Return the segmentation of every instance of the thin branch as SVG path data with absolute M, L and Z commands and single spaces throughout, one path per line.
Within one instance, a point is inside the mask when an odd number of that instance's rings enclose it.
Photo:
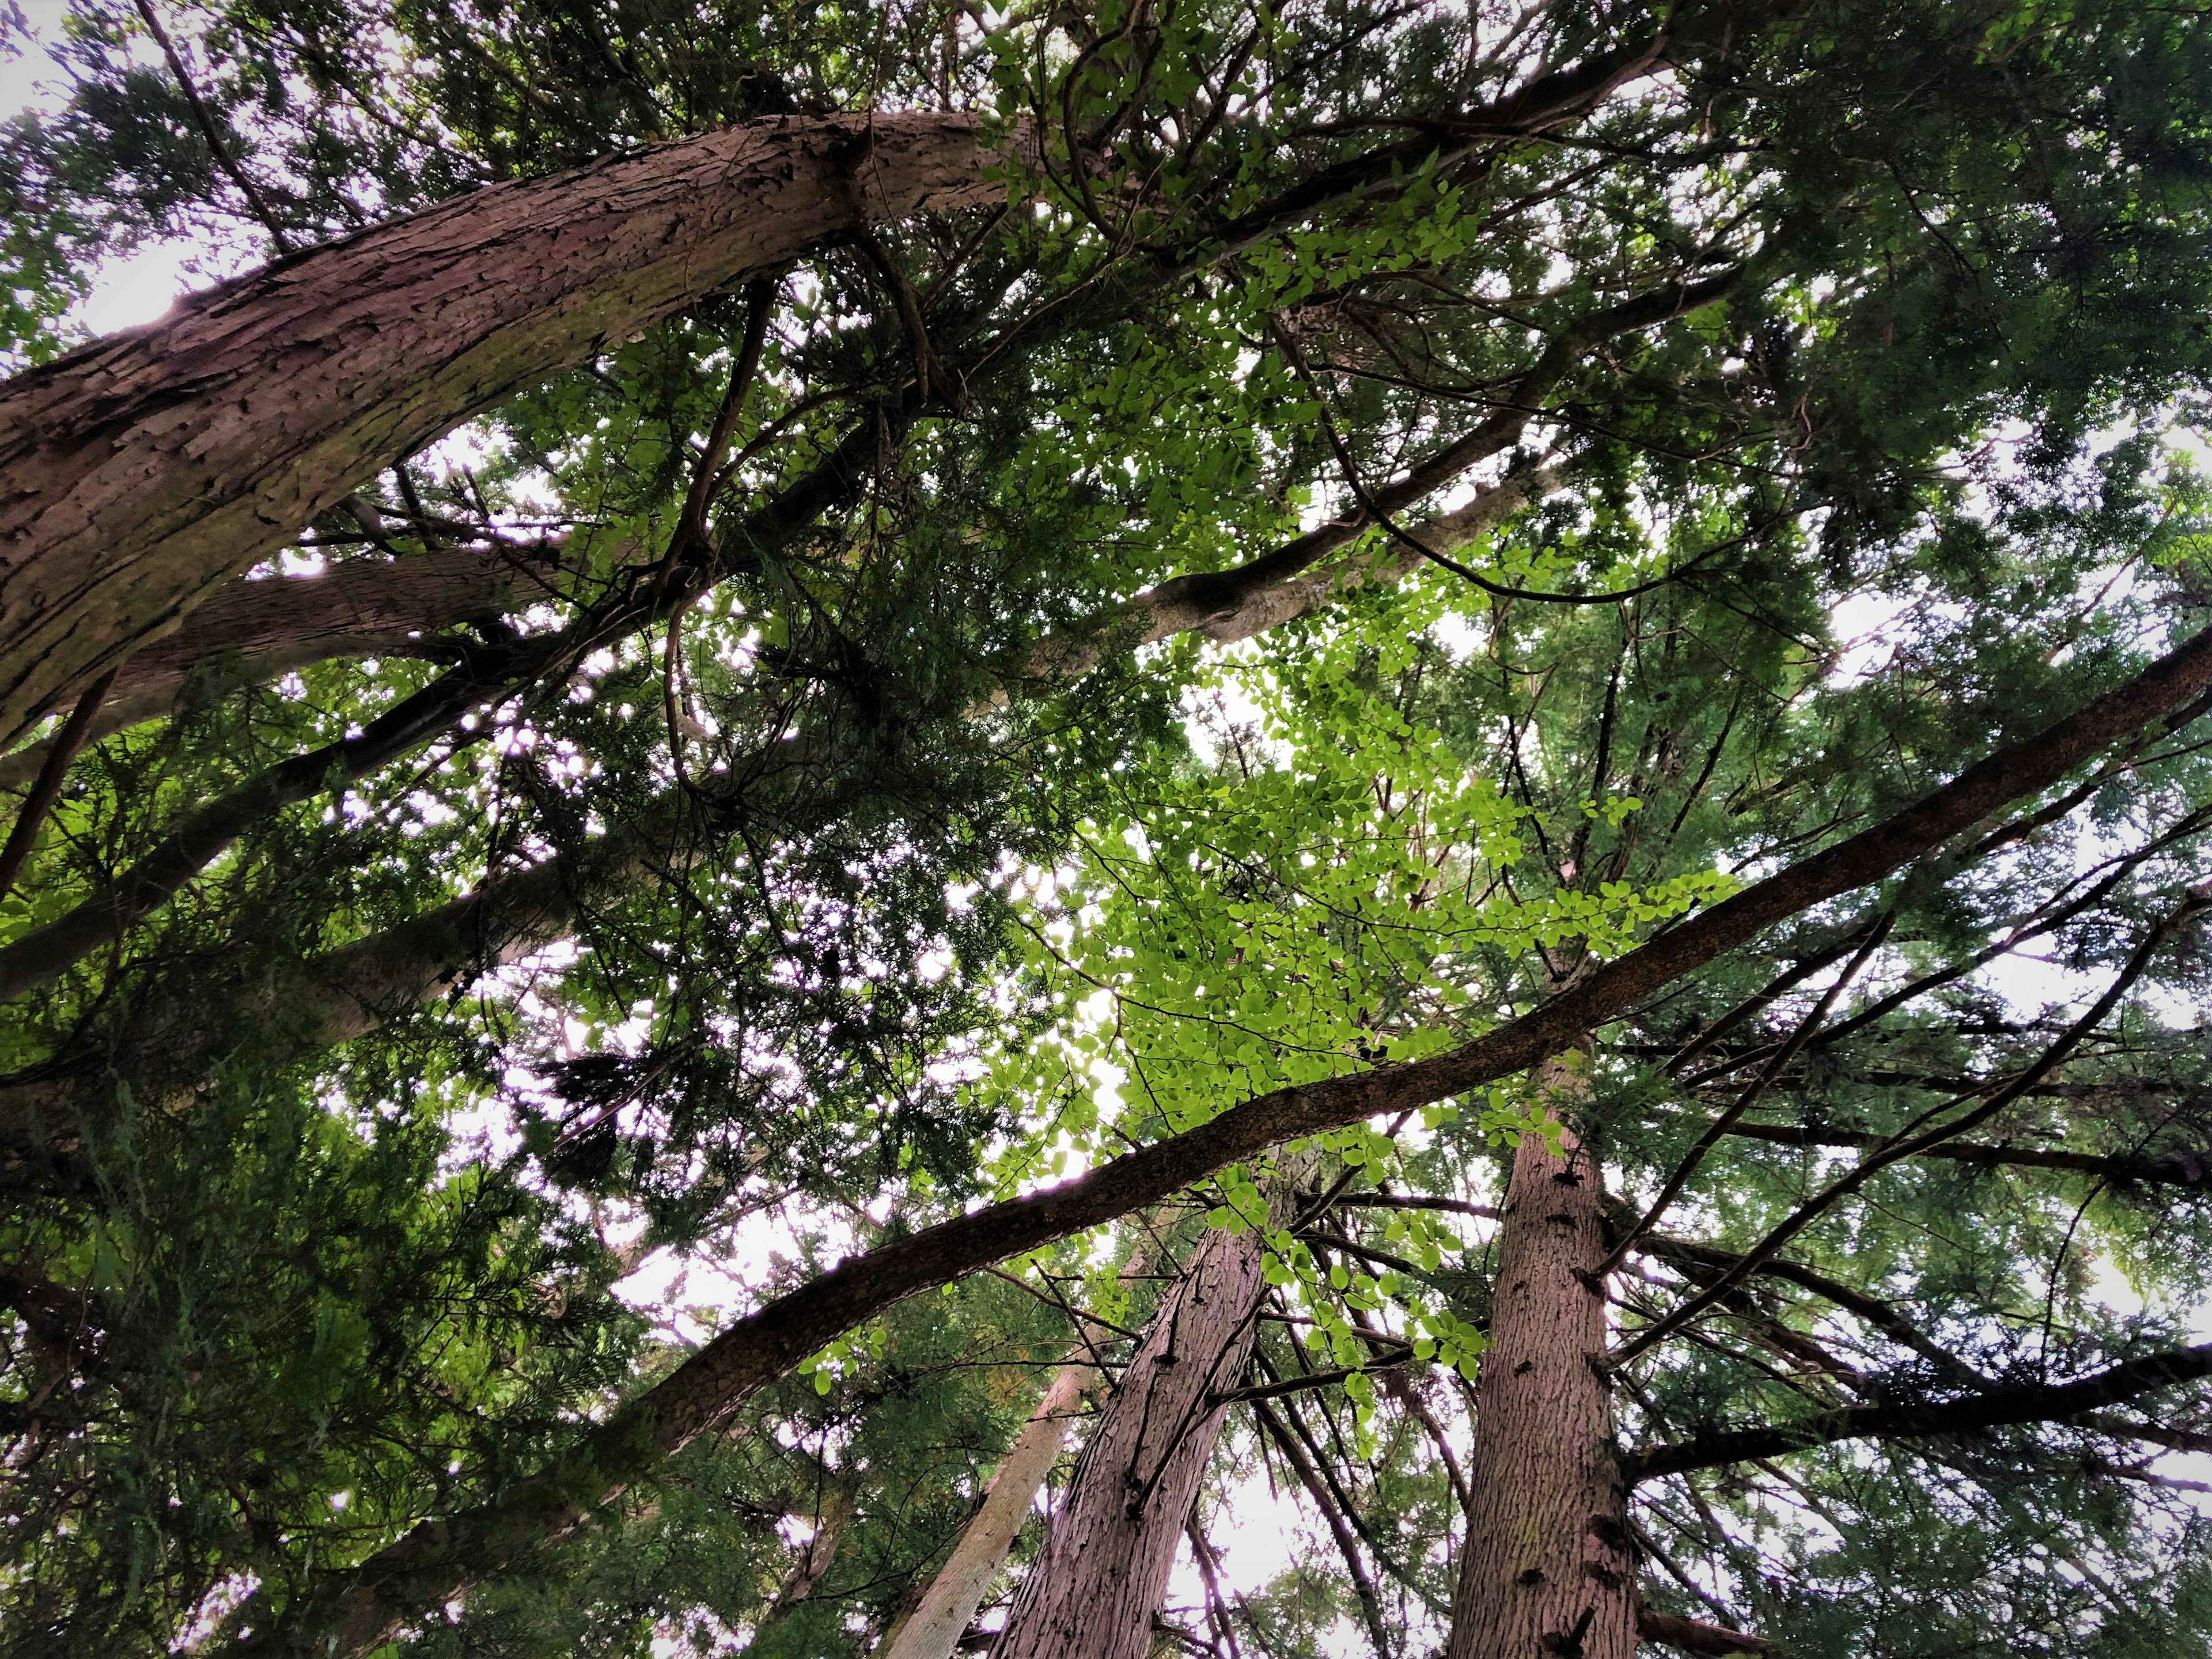
M 158 45 L 185 97 L 216 165 L 240 188 L 255 217 L 265 227 L 281 253 L 293 252 L 295 246 L 264 195 L 223 141 L 221 130 L 191 77 L 179 52 L 149 0 L 135 0 L 136 9 Z
M 58 798 L 67 769 L 91 736 L 94 721 L 120 669 L 119 665 L 91 684 L 78 701 L 51 745 L 35 780 L 0 851 L 0 897 L 10 891 L 35 846 L 46 816 Z
M 1252 1400 L 1253 1413 L 1285 1457 L 1320 1511 L 1351 1577 L 1374 1650 L 1379 1659 L 1390 1659 L 1392 1650 L 1382 1616 L 1378 1593 L 1358 1553 L 1358 1546 L 1346 1519 L 1325 1487 L 1301 1440 L 1263 1399 Z
M 1748 1112 L 1823 1023 L 1837 1000 L 1888 936 L 1897 915 L 1894 908 L 1886 911 L 1869 933 L 1856 954 L 1758 1076 L 1710 1126 L 1672 1172 L 1643 1216 L 1626 1231 L 1592 1275 L 1600 1284 L 1619 1267 L 1641 1236 L 1654 1227 L 1728 1131 Z
M 2030 1066 L 1973 1109 L 1919 1133 L 1905 1133 L 1869 1155 L 1852 1170 L 1796 1210 L 1709 1286 L 1642 1330 L 1615 1353 L 1611 1364 L 1624 1365 L 1712 1304 L 1820 1215 L 1856 1191 L 1875 1172 L 1978 1126 L 2007 1106 L 2056 1067 L 2100 1024 L 2142 974 L 2170 936 L 2188 920 L 2212 904 L 2212 887 L 2196 890 L 2149 931 L 2117 978 L 2094 1006 Z

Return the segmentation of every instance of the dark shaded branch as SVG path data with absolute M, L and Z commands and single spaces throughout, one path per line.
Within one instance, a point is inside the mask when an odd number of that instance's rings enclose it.
M 1923 1334 L 1889 1304 L 1795 1261 L 1775 1256 L 1757 1265 L 1758 1273 L 1794 1284 L 1853 1314 L 1891 1338 L 1973 1387 L 1987 1387 L 1987 1380 L 1960 1359 Z M 1691 1241 L 1662 1235 L 1648 1235 L 1642 1247 L 1651 1255 L 1676 1266 L 1692 1277 L 1710 1280 L 1715 1273 L 1735 1268 L 1743 1259 L 1741 1254 Z
M 167 29 L 162 26 L 149 0 L 135 0 L 137 11 L 155 40 L 181 90 L 216 165 L 240 189 L 252 215 L 266 228 L 280 253 L 291 253 L 295 245 L 258 185 L 227 144 L 213 113 L 199 93 Z
M 1814 1009 L 1801 1021 L 1759 1073 L 1711 1123 L 1673 1170 L 1646 1211 L 1620 1239 L 1594 1273 L 1602 1280 L 1618 1267 L 1644 1233 L 1653 1228 L 1730 1128 L 1743 1118 L 1819 1029 L 1836 1000 L 1888 936 L 1897 914 L 1893 907 L 1882 913 L 1848 964 L 1816 1001 Z
M 1916 1133 L 1911 1128 L 1872 1152 L 1850 1170 L 1802 1205 L 1707 1287 L 1670 1310 L 1664 1316 L 1640 1330 L 1615 1352 L 1612 1364 L 1625 1364 L 1711 1306 L 1820 1216 L 1856 1191 L 1876 1172 L 1987 1121 L 2063 1061 L 2079 1043 L 2100 1027 L 2175 931 L 2212 903 L 2212 887 L 2194 890 L 2148 931 L 2116 978 L 2097 1001 L 2033 1063 L 1969 1111 Z
M 1989 1168 L 2039 1168 L 2087 1175 L 2116 1183 L 2137 1182 L 2200 1189 L 2212 1187 L 2212 1154 L 2162 1157 L 2073 1152 L 2057 1149 L 1952 1142 L 1929 1146 L 1914 1156 Z M 1729 1129 L 1730 1135 L 1791 1146 L 1873 1149 L 1884 1143 L 1878 1134 L 1789 1125 L 1741 1123 Z
M 1701 1433 L 1684 1442 L 1648 1447 L 1624 1455 L 1623 1474 L 1632 1482 L 1703 1468 L 1718 1468 L 1850 1439 L 1906 1439 L 1971 1433 L 2020 1424 L 2063 1420 L 2212 1374 L 2212 1342 L 2139 1358 L 2071 1383 L 1993 1388 L 1969 1398 L 1942 1403 L 1853 1407 L 1818 1414 L 1795 1422 L 1744 1431 Z
M 113 670 L 87 689 L 50 744 L 32 787 L 0 851 L 0 897 L 10 891 L 35 845 L 46 817 L 58 798 L 65 774 L 72 760 L 90 737 L 95 715 L 116 676 Z
M 1250 1397 L 1254 1415 L 1289 1464 L 1324 1519 L 1351 1577 L 1377 1659 L 1389 1659 L 1392 1650 L 1382 1617 L 1378 1593 L 1358 1553 L 1358 1546 L 1345 1516 L 1324 1485 L 1301 1439 L 1262 1398 Z
M 1638 1603 L 1637 1634 L 1641 1641 L 1657 1643 L 1687 1652 L 1703 1655 L 1725 1655 L 1770 1652 L 1772 1644 L 1757 1635 L 1657 1611 Z
M 1343 1194 L 1334 1201 L 1340 1207 L 1375 1207 L 1444 1212 L 1462 1214 L 1479 1218 L 1496 1220 L 1500 1213 L 1495 1207 L 1456 1199 L 1425 1195 L 1406 1195 L 1373 1193 Z

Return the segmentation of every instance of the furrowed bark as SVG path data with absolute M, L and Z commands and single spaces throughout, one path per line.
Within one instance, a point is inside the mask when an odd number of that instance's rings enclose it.
M 1153 1620 L 1164 1606 L 1169 1577 L 1205 1469 L 1229 1410 L 1221 1400 L 1248 1364 L 1258 1304 L 1266 1290 L 1261 1266 L 1265 1245 L 1258 1232 L 1207 1231 L 1188 1270 L 1160 1306 L 1087 1443 L 1061 1506 L 992 1651 L 993 1659 L 1145 1659 L 1153 1650 Z
M 982 178 L 995 155 L 974 115 L 872 112 L 851 116 L 771 118 L 613 158 L 540 180 L 493 186 L 278 262 L 182 301 L 170 318 L 96 343 L 0 386 L 0 742 L 7 740 L 203 600 L 222 579 L 261 561 L 376 471 L 525 384 L 574 365 L 745 273 L 783 264 L 826 239 L 870 222 L 993 201 L 1005 188 Z
M 573 661 L 603 640 L 635 631 L 690 600 L 701 577 L 687 568 L 684 582 L 660 583 L 641 568 L 558 631 L 467 651 L 461 665 L 382 714 L 358 734 L 278 763 L 188 815 L 155 848 L 104 890 L 55 921 L 0 947 L 0 1001 L 57 978 L 88 951 L 115 939 L 160 906 L 247 830 L 276 811 L 372 771 L 457 728 L 470 709 Z M 726 531 L 708 568 L 756 568 L 762 554 L 804 532 L 829 505 L 854 491 L 875 458 L 877 431 L 863 427 L 797 481 Z
M 1719 1656 L 1770 1652 L 1772 1644 L 1757 1635 L 1706 1622 L 1662 1613 L 1638 1605 L 1636 1632 L 1642 1641 L 1668 1645 L 1689 1653 Z
M 495 878 L 476 891 L 332 951 L 285 978 L 280 999 L 266 985 L 246 993 L 252 1018 L 263 1030 L 261 1053 L 271 1064 L 301 1060 L 369 1033 L 411 1006 L 449 994 L 474 975 L 526 957 L 573 933 L 579 913 L 646 878 L 650 870 L 641 839 L 596 848 L 589 861 L 558 860 Z M 0 1087 L 0 1176 L 12 1175 L 77 1152 L 82 1138 L 78 1074 L 64 1066 L 51 1075 Z M 203 1027 L 185 1032 L 150 1034 L 173 1072 L 209 1064 Z
M 1820 1413 L 1795 1422 L 1739 1431 L 1701 1434 L 1684 1442 L 1650 1447 L 1623 1455 L 1622 1468 L 1631 1483 L 1696 1469 L 1717 1468 L 1856 1438 L 1917 1438 L 1964 1434 L 2019 1424 L 2063 1420 L 2212 1374 L 2212 1342 L 2129 1360 L 2069 1384 L 1992 1388 L 1972 1396 L 1936 1404 L 1853 1407 Z
M 187 617 L 178 629 L 140 650 L 124 663 L 90 726 L 90 742 L 168 713 L 186 681 L 198 673 L 199 695 L 216 696 L 243 686 L 264 684 L 322 661 L 375 655 L 454 659 L 459 647 L 439 636 L 457 627 L 490 622 L 555 595 L 551 562 L 515 549 L 443 548 L 392 562 L 367 557 L 345 560 L 315 575 L 228 582 Z M 49 747 L 40 742 L 0 758 L 0 789 L 15 787 L 35 774 Z
M 871 112 L 846 117 L 770 118 L 604 161 L 544 179 L 496 185 L 305 252 L 183 301 L 173 317 L 96 343 L 0 386 L 0 744 L 184 615 L 225 576 L 258 562 L 373 473 L 527 382 L 575 364 L 741 275 L 785 263 L 826 239 L 915 212 L 985 204 L 1004 191 L 981 176 L 994 161 L 1034 153 L 1034 133 L 994 139 L 974 115 Z M 1448 112 L 1418 135 L 1322 170 L 1235 223 L 1214 227 L 1182 264 L 1194 270 L 1273 234 L 1329 202 L 1395 189 L 1425 160 L 1449 161 L 1480 145 L 1537 134 L 1589 113 L 1659 58 L 1659 38 L 1560 70 L 1477 110 Z
M 1615 1456 L 1609 1388 L 1598 1366 L 1608 1343 L 1607 1300 L 1598 1271 L 1607 1255 L 1601 1172 L 1569 1133 L 1557 1153 L 1540 1136 L 1524 1137 L 1516 1152 L 1498 1238 L 1498 1257 L 1490 1335 L 1479 1374 L 1471 1507 L 1453 1608 L 1447 1659 L 1527 1659 L 1571 1653 L 1584 1659 L 1632 1659 L 1637 1642 L 1636 1578 L 1626 1528 L 1626 1488 Z M 1539 1069 L 1539 1091 L 1553 1097 L 1586 1096 L 1586 1084 L 1554 1060 Z
M 1084 1397 L 1103 1378 L 1091 1358 L 1096 1347 L 1079 1328 L 1076 1345 L 988 1483 L 982 1501 L 967 1523 L 945 1562 L 887 1634 L 873 1659 L 952 1659 L 1060 1453 L 1070 1422 Z M 1124 1281 L 1147 1276 L 1153 1255 L 1149 1243 L 1140 1243 L 1120 1271 Z
M 732 1326 L 657 1385 L 628 1404 L 506 1500 L 424 1522 L 353 1571 L 332 1575 L 240 1651 L 365 1652 L 416 1608 L 438 1603 L 576 1526 L 588 1512 L 840 1334 L 901 1300 L 1010 1256 L 1121 1216 L 1283 1141 L 1432 1103 L 1537 1066 L 1666 985 L 1800 910 L 1889 875 L 2014 799 L 2056 782 L 2103 747 L 2212 686 L 2212 632 L 2204 633 L 2045 732 L 2006 747 L 1887 821 L 1771 877 L 1605 966 L 1528 1014 L 1442 1055 L 1272 1092 L 1227 1110 L 1209 1122 L 1034 1194 L 988 1206 L 848 1261 Z

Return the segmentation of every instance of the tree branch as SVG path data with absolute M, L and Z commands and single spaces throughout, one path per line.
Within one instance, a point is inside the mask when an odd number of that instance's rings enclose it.
M 1684 1442 L 1648 1447 L 1623 1455 L 1623 1475 L 1632 1483 L 1661 1476 L 1725 1466 L 1855 1438 L 1900 1439 L 1974 1433 L 2003 1425 L 2067 1419 L 2154 1391 L 2212 1375 L 2212 1342 L 2139 1358 L 2072 1383 L 1992 1388 L 1970 1398 L 1929 1405 L 1875 1406 L 1842 1409 L 1767 1428 L 1698 1434 Z

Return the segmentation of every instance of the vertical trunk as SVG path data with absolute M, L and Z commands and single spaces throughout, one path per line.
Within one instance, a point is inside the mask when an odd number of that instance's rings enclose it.
M 860 223 L 989 200 L 1003 190 L 980 177 L 989 158 L 972 115 L 876 114 L 762 121 L 621 156 L 546 179 L 495 186 L 286 259 L 184 301 L 164 320 L 100 342 L 0 386 L 0 743 L 10 738 L 189 610 L 228 575 L 258 562 L 370 476 L 519 386 L 572 366 L 747 272 L 775 267 Z
M 814 1533 L 799 1554 L 779 1590 L 770 1617 L 808 1599 L 831 1565 L 844 1532 L 854 1516 L 853 1493 L 842 1483 L 832 1483 L 824 1492 L 818 1506 Z
M 1079 1330 L 1078 1341 L 987 1486 L 984 1497 L 943 1565 L 884 1638 L 874 1659 L 951 1659 L 1060 1453 L 1070 1419 L 1081 1401 L 1102 1379 L 1088 1356 L 1094 1351 Z M 1149 1275 L 1154 1252 L 1149 1242 L 1138 1244 L 1120 1271 L 1124 1282 Z
M 1209 1231 L 1185 1277 L 1164 1299 L 1085 1448 L 1066 1498 L 993 1652 L 994 1659 L 1143 1659 L 1153 1646 L 1152 1621 L 1163 1605 L 1178 1544 L 1229 1407 L 1216 1400 L 1240 1381 L 1250 1353 L 1255 1311 L 1266 1288 L 1261 1268 L 1264 1245 L 1257 1234 Z
M 1447 1659 L 1631 1659 L 1637 1644 L 1635 1577 L 1626 1529 L 1626 1488 L 1615 1459 L 1609 1389 L 1596 1365 L 1607 1344 L 1607 1299 L 1590 1277 L 1606 1255 L 1600 1171 L 1570 1133 L 1559 1155 L 1533 1136 L 1516 1149 L 1500 1231 L 1490 1347 L 1481 1360 L 1468 1532 L 1455 1593 Z M 1581 1092 L 1578 1082 L 1556 1060 L 1539 1069 L 1540 1087 L 1555 1096 Z

